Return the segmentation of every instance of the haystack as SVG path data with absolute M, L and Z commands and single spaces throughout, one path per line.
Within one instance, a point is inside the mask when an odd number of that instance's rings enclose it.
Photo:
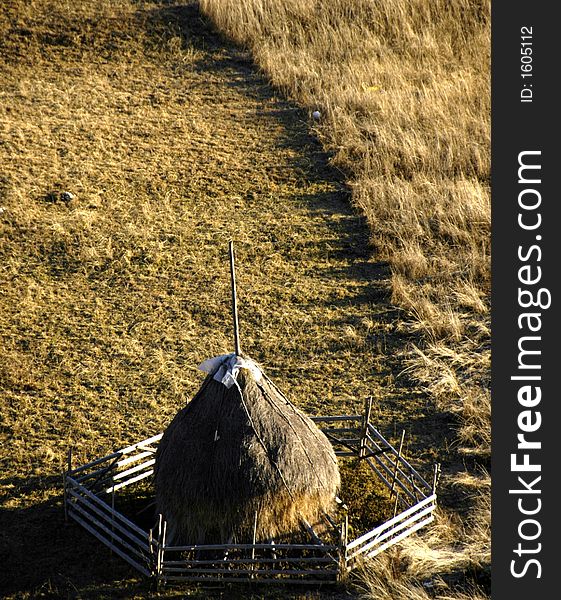
M 321 519 L 323 513 L 331 511 L 340 483 L 337 460 L 330 442 L 314 423 L 285 398 L 282 394 L 252 361 L 231 354 L 207 361 L 200 367 L 210 372 L 199 391 L 189 404 L 177 414 L 164 433 L 156 454 L 155 477 L 157 509 L 167 522 L 171 541 L 175 544 L 246 542 L 284 539 L 289 534 L 302 530 L 302 523 L 315 524 Z

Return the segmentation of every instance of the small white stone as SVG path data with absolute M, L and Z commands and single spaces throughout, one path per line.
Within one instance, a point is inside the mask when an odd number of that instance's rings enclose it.
M 312 116 L 316 121 L 320 119 L 321 115 L 320 111 L 317 110 L 312 113 Z
M 65 202 L 69 202 L 74 199 L 74 195 L 70 192 L 64 191 L 66 192 L 62 192 L 60 195 L 61 200 Z

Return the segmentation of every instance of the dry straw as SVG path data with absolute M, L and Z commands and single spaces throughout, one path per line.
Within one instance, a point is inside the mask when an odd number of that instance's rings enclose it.
M 217 369 L 208 375 L 200 390 L 189 404 L 177 414 L 163 435 L 156 455 L 155 476 L 157 508 L 169 525 L 170 540 L 176 543 L 221 543 L 237 541 L 278 539 L 306 527 L 320 523 L 322 515 L 331 510 L 340 486 L 340 478 L 336 456 L 330 442 L 311 420 L 295 407 L 266 377 L 258 376 L 247 368 L 240 369 L 233 385 L 229 387 L 214 378 Z M 233 242 L 229 241 L 229 249 L 235 356 L 240 357 L 240 346 Z
M 257 382 L 248 369 L 242 369 L 238 376 L 238 386 L 227 387 L 209 375 L 192 401 L 178 413 L 164 433 L 157 451 L 155 477 L 157 508 L 168 523 L 173 543 L 220 543 L 251 540 L 253 535 L 259 540 L 278 539 L 301 529 L 303 521 L 315 525 L 332 507 L 340 482 L 337 460 L 330 442 L 314 423 L 285 398 L 266 377 Z

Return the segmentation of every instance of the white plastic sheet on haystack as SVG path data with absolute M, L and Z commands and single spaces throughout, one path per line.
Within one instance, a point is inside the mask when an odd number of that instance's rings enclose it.
M 223 355 L 208 359 L 201 363 L 198 368 L 203 371 L 213 375 L 213 379 L 223 384 L 228 388 L 232 387 L 236 383 L 240 368 L 248 369 L 251 373 L 255 381 L 259 382 L 263 376 L 262 372 L 258 365 L 250 359 L 239 356 L 234 353 Z

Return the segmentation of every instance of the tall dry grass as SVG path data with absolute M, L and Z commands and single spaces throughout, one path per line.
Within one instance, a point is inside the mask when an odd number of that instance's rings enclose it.
M 256 74 L 245 54 L 220 40 L 203 22 L 195 5 L 179 0 L 6 0 L 0 3 L 0 449 L 3 476 L 0 481 L 0 594 L 1 598 L 80 597 L 145 598 L 145 592 L 124 561 L 110 561 L 107 551 L 76 526 L 64 527 L 59 478 L 70 447 L 77 465 L 161 431 L 201 385 L 203 376 L 195 367 L 205 358 L 232 350 L 227 239 L 236 239 L 242 349 L 261 363 L 297 406 L 312 414 L 351 413 L 361 409 L 364 396 L 395 400 L 383 409 L 384 426 L 403 421 L 405 411 L 421 412 L 425 398 L 388 375 L 365 377 L 365 363 L 378 374 L 383 370 L 381 344 L 386 332 L 386 304 L 372 307 L 371 298 L 386 295 L 386 270 L 372 263 L 366 251 L 367 229 L 351 207 L 300 114 Z M 267 597 L 290 598 L 288 589 L 275 595 L 267 588 Z M 75 194 L 72 202 L 61 199 L 63 190 Z M 425 447 L 436 435 L 422 431 Z M 173 588 L 159 596 L 178 596 Z
M 321 111 L 320 120 L 310 122 L 325 147 L 331 152 L 331 163 L 346 173 L 355 206 L 368 218 L 373 243 L 381 259 L 387 259 L 392 267 L 392 301 L 403 309 L 402 330 L 413 334 L 409 352 L 402 357 L 405 374 L 426 388 L 439 409 L 458 416 L 457 451 L 487 461 L 490 453 L 490 98 L 490 0 L 396 0 L 382 3 L 369 0 L 270 0 L 200 0 L 201 9 L 223 33 L 248 49 L 271 82 L 308 109 Z M 472 545 L 483 563 L 488 565 L 489 529 L 485 526 L 464 532 L 467 542 L 453 554 L 460 566 Z M 486 515 L 489 493 L 485 478 L 475 478 L 478 493 L 472 514 Z M 386 596 L 371 592 L 371 598 L 426 597 L 420 588 L 413 596 L 393 591 Z
M 4 556 L 2 573 L 33 561 L 33 572 L 16 570 L 23 590 L 45 581 L 60 591 L 107 581 L 104 560 L 79 543 L 53 543 L 59 522 L 48 504 L 59 500 L 58 475 L 66 449 L 71 445 L 79 462 L 159 431 L 198 386 L 197 362 L 230 349 L 227 273 L 222 246 L 230 235 L 238 240 L 244 349 L 265 363 L 307 410 L 352 412 L 356 396 L 400 394 L 386 416 L 388 423 L 425 402 L 385 378 L 364 378 L 363 359 L 372 360 L 372 335 L 380 315 L 366 314 L 355 296 L 368 284 L 357 276 L 350 244 L 358 223 L 338 198 L 336 184 L 325 179 L 296 114 L 262 88 L 248 67 L 207 32 L 192 5 L 170 0 L 7 0 L 0 5 L 0 182 L 1 218 L 0 377 L 1 393 L 2 529 L 12 553 Z M 313 125 L 336 167 L 346 172 L 354 200 L 368 218 L 377 251 L 393 263 L 393 300 L 404 309 L 403 331 L 413 333 L 406 371 L 430 392 L 442 409 L 459 414 L 458 447 L 483 459 L 488 453 L 488 19 L 488 3 L 458 2 L 315 0 L 205 0 L 201 6 L 222 30 L 249 48 L 276 86 L 323 117 Z M 443 513 L 431 534 L 402 546 L 398 583 L 405 595 L 416 589 L 450 595 L 444 576 L 488 564 L 488 484 L 476 472 L 447 483 L 473 499 L 469 520 Z M 56 194 L 70 189 L 77 197 L 67 205 Z M 384 571 L 378 567 L 364 579 L 371 582 Z M 244 218 L 232 220 L 232 204 Z M 131 597 L 125 581 L 118 594 Z M 60 569 L 59 582 L 49 580 Z

